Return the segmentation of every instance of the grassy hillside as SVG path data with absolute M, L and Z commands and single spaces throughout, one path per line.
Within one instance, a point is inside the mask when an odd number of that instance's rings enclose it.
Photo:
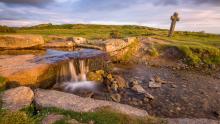
M 176 47 L 185 54 L 188 59 L 189 63 L 201 63 L 201 62 L 209 64 L 216 63 L 220 64 L 220 50 L 219 52 L 220 44 L 220 35 L 210 34 L 202 32 L 175 32 L 175 36 L 171 38 L 167 37 L 168 30 L 152 28 L 148 27 L 141 26 L 127 25 L 118 26 L 108 25 L 95 25 L 73 24 L 55 25 L 49 24 L 42 24 L 37 26 L 29 27 L 25 27 L 16 29 L 16 34 L 39 34 L 44 36 L 47 41 L 49 35 L 54 35 L 70 37 L 71 36 L 77 36 L 84 37 L 88 39 L 106 39 L 111 37 L 112 32 L 117 32 L 117 35 L 122 38 L 135 36 L 150 37 L 161 39 L 167 41 L 167 44 L 161 44 L 164 46 L 171 46 Z

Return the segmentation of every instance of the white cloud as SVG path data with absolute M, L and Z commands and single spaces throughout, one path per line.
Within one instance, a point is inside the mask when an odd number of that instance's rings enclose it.
M 13 7 L 2 6 L 4 5 L 0 4 L 0 12 L 1 10 L 0 16 L 4 18 L 0 20 L 0 24 L 5 24 L 11 26 L 18 26 L 33 25 L 41 23 L 46 23 L 50 22 L 58 24 L 67 23 L 82 23 L 115 24 L 133 24 L 150 26 L 162 28 L 169 28 L 170 24 L 170 17 L 174 11 L 178 11 L 180 14 L 181 21 L 177 23 L 177 29 L 182 30 L 199 31 L 204 30 L 207 32 L 220 33 L 220 7 L 213 6 L 204 4 L 200 5 L 189 4 L 185 3 L 177 4 L 170 4 L 166 5 L 162 4 L 156 6 L 154 2 L 147 2 L 144 0 L 137 0 L 135 3 L 130 0 L 126 3 L 120 3 L 120 8 L 114 7 L 117 2 L 122 2 L 119 0 L 115 0 L 104 3 L 100 5 L 95 6 L 97 0 L 91 0 L 89 5 L 87 2 L 84 6 L 77 6 L 83 4 L 83 1 L 90 1 L 88 0 L 56 0 L 57 2 L 41 8 L 37 7 L 17 6 Z M 93 9 L 89 9 L 85 6 L 89 6 L 94 8 Z M 116 2 L 114 3 L 109 4 L 109 2 Z M 105 6 L 109 6 L 106 9 Z M 93 1 L 95 3 L 90 3 Z M 170 1 L 168 0 L 168 4 Z M 81 2 L 81 4 L 78 3 Z

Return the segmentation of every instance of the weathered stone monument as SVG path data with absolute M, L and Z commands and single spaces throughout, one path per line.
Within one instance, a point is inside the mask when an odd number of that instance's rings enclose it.
M 171 22 L 172 20 L 171 25 L 169 32 L 168 37 L 172 37 L 173 36 L 176 24 L 177 21 L 180 21 L 179 15 L 176 11 L 172 17 L 171 15 Z

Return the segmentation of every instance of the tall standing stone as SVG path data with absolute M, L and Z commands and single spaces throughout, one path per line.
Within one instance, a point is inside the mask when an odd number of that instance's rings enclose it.
M 171 22 L 172 20 L 171 25 L 168 36 L 171 37 L 173 36 L 176 24 L 177 21 L 180 21 L 179 15 L 176 11 L 172 17 L 171 15 Z

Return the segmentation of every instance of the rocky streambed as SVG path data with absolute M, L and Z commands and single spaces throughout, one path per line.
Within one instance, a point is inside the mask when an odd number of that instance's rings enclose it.
M 99 47 L 92 47 L 103 49 L 101 50 L 73 48 L 73 41 L 56 41 L 43 46 L 51 47 L 50 49 L 34 50 L 2 50 L 0 53 L 0 75 L 7 78 L 7 82 L 6 89 L 22 86 L 28 86 L 34 89 L 39 88 L 44 88 L 44 90 L 41 89 L 35 90 L 35 96 L 30 96 L 28 102 L 35 99 L 39 108 L 46 107 L 55 107 L 77 111 L 91 111 L 95 110 L 97 106 L 110 106 L 113 108 L 118 109 L 124 113 L 138 115 L 147 115 L 147 113 L 158 117 L 167 118 L 203 118 L 219 120 L 220 115 L 220 71 L 217 69 L 209 71 L 205 71 L 191 70 L 187 65 L 180 63 L 176 60 L 160 58 L 161 57 L 146 60 L 147 56 L 140 54 L 136 54 L 132 62 L 122 64 L 114 59 L 123 60 L 124 55 L 129 57 L 132 50 L 139 49 L 143 49 L 146 45 L 137 48 L 129 47 L 129 44 L 135 45 L 137 44 L 131 44 L 137 40 L 133 38 L 129 38 L 126 40 L 116 40 L 116 39 L 104 41 L 95 44 Z M 94 44 L 83 41 L 80 46 L 89 46 Z M 20 105 L 15 102 L 15 107 L 25 106 L 25 103 Z M 15 96 L 20 94 L 14 94 L 9 92 L 9 96 Z M 5 98 L 6 103 L 11 99 Z M 81 88 L 75 90 L 76 85 Z M 63 48 L 58 48 L 60 43 Z M 169 120 L 173 123 L 176 120 Z M 101 62 L 95 59 L 101 59 Z M 96 88 L 90 88 L 95 85 Z M 22 97 L 23 101 L 26 98 Z

